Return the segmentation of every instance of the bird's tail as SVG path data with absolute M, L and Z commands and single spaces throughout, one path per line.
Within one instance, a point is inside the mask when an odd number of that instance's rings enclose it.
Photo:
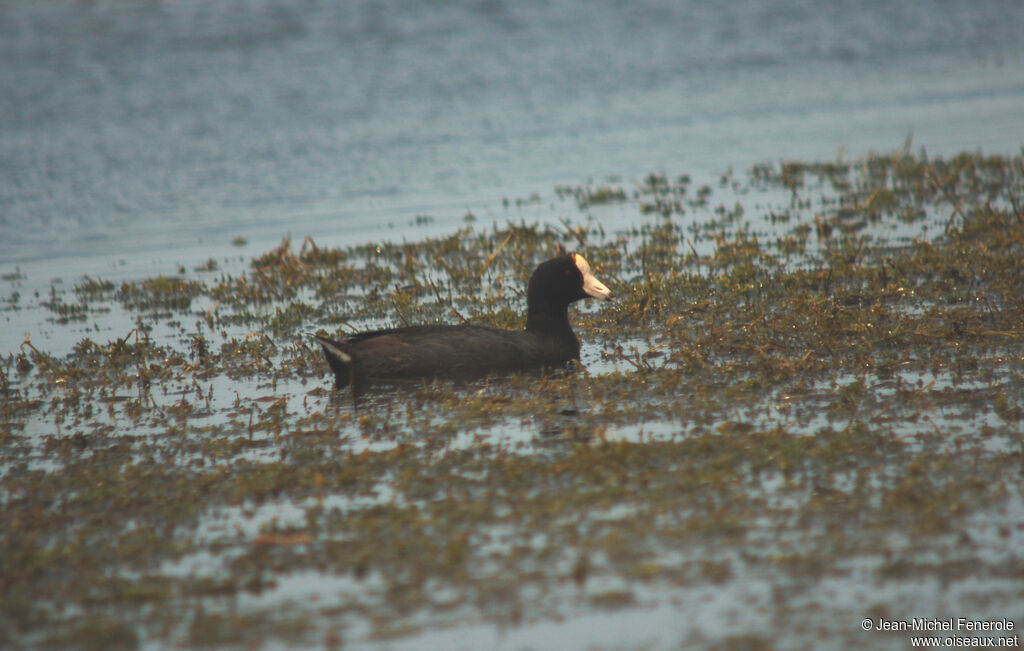
M 324 350 L 326 360 L 335 376 L 335 384 L 338 389 L 353 383 L 354 368 L 353 359 L 348 345 L 328 338 L 314 335 Z

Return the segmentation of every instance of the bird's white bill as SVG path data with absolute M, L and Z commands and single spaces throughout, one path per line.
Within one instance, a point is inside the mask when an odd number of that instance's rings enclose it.
M 583 291 L 588 295 L 603 300 L 610 300 L 612 294 L 609 288 L 596 278 L 593 274 L 589 264 L 580 254 L 573 254 L 573 260 L 583 277 Z

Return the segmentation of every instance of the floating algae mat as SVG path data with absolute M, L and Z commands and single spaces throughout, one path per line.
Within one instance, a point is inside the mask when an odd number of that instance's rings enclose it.
M 209 264 L 130 281 L 85 277 L 22 297 L 23 274 L 6 269 L 3 312 L 45 314 L 56 333 L 78 333 L 59 353 L 38 336 L 2 353 L 0 454 L 0 646 L 85 648 L 363 646 L 387 648 L 810 648 L 821 645 L 908 648 L 912 631 L 875 631 L 878 624 L 956 619 L 1002 624 L 993 639 L 1019 634 L 1024 622 L 1024 160 L 967 154 L 943 161 L 905 152 L 852 162 L 768 164 L 700 187 L 684 175 L 592 184 L 518 202 L 539 217 L 485 226 L 473 222 L 448 236 L 417 242 L 381 242 L 341 249 L 288 241 L 235 272 Z M 462 385 L 438 380 L 382 389 L 359 399 L 335 390 L 312 335 L 440 321 L 522 327 L 527 274 L 560 246 L 583 253 L 617 296 L 614 304 L 574 306 L 571 317 L 583 345 L 582 368 L 565 374 L 487 378 Z

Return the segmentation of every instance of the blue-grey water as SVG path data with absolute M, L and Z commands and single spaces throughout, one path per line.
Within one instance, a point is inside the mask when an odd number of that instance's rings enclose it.
M 311 235 L 330 244 L 416 236 L 408 224 L 417 214 L 430 215 L 434 230 L 454 229 L 468 210 L 501 220 L 501 201 L 610 175 L 639 178 L 652 171 L 709 175 L 759 162 L 897 149 L 906 139 L 939 155 L 965 149 L 1015 153 L 1024 139 L 1024 3 L 1014 0 L 892 2 L 823 0 L 711 2 L 656 0 L 623 2 L 445 1 L 432 3 L 166 0 L 29 0 L 0 2 L 0 268 L 53 263 L 65 277 L 107 258 L 148 251 L 173 259 L 175 249 L 223 252 L 237 235 L 259 244 Z

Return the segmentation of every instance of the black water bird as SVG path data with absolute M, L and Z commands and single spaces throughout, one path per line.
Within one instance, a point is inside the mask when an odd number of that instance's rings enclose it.
M 580 346 L 568 320 L 568 305 L 588 297 L 611 300 L 611 291 L 594 276 L 588 263 L 581 255 L 573 253 L 559 256 L 541 263 L 530 277 L 527 292 L 527 318 L 525 330 L 513 331 L 474 325 L 427 325 L 371 331 L 355 334 L 340 341 L 318 336 L 339 389 L 351 385 L 358 390 L 375 383 L 433 377 L 464 378 L 541 368 L 560 368 L 579 358 Z

